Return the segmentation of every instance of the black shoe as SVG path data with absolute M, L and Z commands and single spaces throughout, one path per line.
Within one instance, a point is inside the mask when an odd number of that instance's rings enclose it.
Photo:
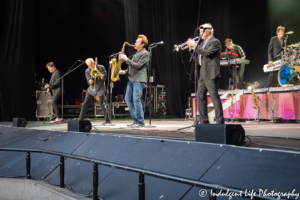
M 129 124 L 126 126 L 130 127 L 135 125 L 139 123 L 135 122 L 131 123 L 133 124 Z
M 105 121 L 107 122 L 102 123 L 102 125 L 108 125 L 113 124 L 109 121 Z
M 137 124 L 141 127 L 144 127 L 145 125 L 144 121 L 143 123 L 141 123 Z
M 199 124 L 210 124 L 209 121 L 203 121 L 201 122 L 200 120 Z
M 135 128 L 144 127 L 145 125 L 145 123 L 136 123 L 131 126 L 129 127 Z

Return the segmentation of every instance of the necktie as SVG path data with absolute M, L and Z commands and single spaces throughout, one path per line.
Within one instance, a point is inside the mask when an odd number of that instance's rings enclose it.
M 204 45 L 201 47 L 204 49 L 207 43 L 208 39 L 206 41 L 205 39 Z M 200 53 L 199 58 L 199 63 L 201 66 L 201 59 L 202 55 Z

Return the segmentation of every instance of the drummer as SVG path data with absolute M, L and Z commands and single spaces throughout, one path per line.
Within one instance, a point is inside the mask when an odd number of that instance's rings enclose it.
M 276 32 L 277 34 L 278 35 L 271 38 L 268 49 L 268 64 L 270 67 L 273 63 L 274 62 L 281 59 L 281 57 L 277 55 L 279 55 L 283 50 L 284 45 L 285 47 L 285 41 L 283 36 L 284 36 L 285 27 L 279 26 L 278 25 Z M 277 82 L 275 83 L 273 83 L 273 77 L 275 72 L 273 71 L 269 73 L 269 75 L 267 83 L 267 87 L 274 86 L 276 87 L 277 86 Z

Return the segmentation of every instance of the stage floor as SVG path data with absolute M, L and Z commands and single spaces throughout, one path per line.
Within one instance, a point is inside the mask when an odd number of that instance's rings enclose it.
M 195 138 L 194 127 L 190 127 L 193 123 L 193 121 L 186 121 L 183 119 L 152 119 L 151 124 L 156 127 L 148 128 L 149 127 L 138 128 L 131 128 L 127 127 L 127 124 L 131 124 L 133 120 L 127 119 L 113 119 L 114 126 L 100 126 L 104 122 L 102 117 L 99 119 L 90 119 L 93 127 L 91 133 L 96 134 L 122 135 L 132 137 L 148 137 L 175 140 L 180 140 L 184 141 L 188 140 L 193 141 Z M 275 149 L 291 151 L 300 151 L 300 124 L 296 123 L 276 123 L 274 124 L 267 121 L 262 121 L 257 124 L 241 122 L 226 122 L 226 124 L 241 124 L 245 130 L 246 135 L 251 139 L 252 143 L 250 147 L 259 148 Z M 37 121 L 29 121 L 27 127 L 30 129 L 67 131 L 67 123 L 51 124 L 49 122 Z M 0 122 L 0 126 L 12 126 L 12 122 Z M 149 125 L 149 120 L 145 120 L 146 126 Z M 181 130 L 179 129 L 187 127 L 186 129 Z

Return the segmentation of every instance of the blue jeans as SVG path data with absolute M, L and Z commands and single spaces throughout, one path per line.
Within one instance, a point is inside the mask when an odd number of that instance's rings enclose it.
M 144 114 L 142 105 L 141 100 L 141 95 L 143 90 L 143 86 L 147 83 L 141 82 L 133 82 L 129 81 L 127 85 L 125 100 L 127 104 L 132 117 L 135 123 L 144 123 Z

